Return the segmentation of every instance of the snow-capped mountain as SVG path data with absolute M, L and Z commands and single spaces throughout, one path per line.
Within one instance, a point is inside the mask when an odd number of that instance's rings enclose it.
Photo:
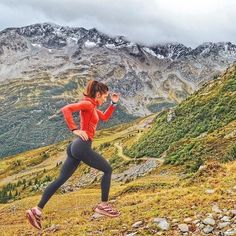
M 146 115 L 174 105 L 182 101 L 207 81 L 213 79 L 236 60 L 236 46 L 230 42 L 210 43 L 204 43 L 195 49 L 176 43 L 157 44 L 152 46 L 142 45 L 132 42 L 122 36 L 110 37 L 93 28 L 89 30 L 83 28 L 65 27 L 48 23 L 42 23 L 19 28 L 9 28 L 0 32 L 0 107 L 2 124 L 0 128 L 1 133 L 0 142 L 0 157 L 6 156 L 63 140 L 70 135 L 61 115 L 58 111 L 65 104 L 78 101 L 82 95 L 82 89 L 88 80 L 93 78 L 107 83 L 110 89 L 121 94 L 118 108 L 113 120 L 108 123 L 116 124 L 128 121 L 138 116 Z
M 52 80 L 67 76 L 76 76 L 80 78 L 91 78 L 91 75 L 108 83 L 114 89 L 120 90 L 123 98 L 122 102 L 130 113 L 140 115 L 147 114 L 151 112 L 147 106 L 155 107 L 155 103 L 164 102 L 178 103 L 192 92 L 198 88 L 200 84 L 207 80 L 211 79 L 235 61 L 236 57 L 236 45 L 229 42 L 211 43 L 204 43 L 196 48 L 187 47 L 182 44 L 176 43 L 157 44 L 149 47 L 132 42 L 121 36 L 111 37 L 100 32 L 94 28 L 89 30 L 77 27 L 65 27 L 48 23 L 42 23 L 19 28 L 9 28 L 0 32 L 0 81 L 8 81 L 12 79 L 33 79 L 48 75 Z

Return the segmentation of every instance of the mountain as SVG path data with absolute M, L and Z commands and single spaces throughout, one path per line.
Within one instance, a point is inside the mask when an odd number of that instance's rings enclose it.
M 89 79 L 94 78 L 107 84 L 110 89 L 121 94 L 119 106 L 111 121 L 107 123 L 101 123 L 98 129 L 125 122 L 160 111 L 165 108 L 174 107 L 202 86 L 205 82 L 217 77 L 220 73 L 235 61 L 236 56 L 235 45 L 229 42 L 211 43 L 205 43 L 194 49 L 178 43 L 157 44 L 152 46 L 142 45 L 128 41 L 124 36 L 110 37 L 94 28 L 89 30 L 77 27 L 65 27 L 49 23 L 42 23 L 19 28 L 8 28 L 0 32 L 0 105 L 1 109 L 0 142 L 0 158 L 61 141 L 71 136 L 59 111 L 61 107 L 69 103 L 76 102 L 82 97 L 82 90 Z M 104 110 L 107 104 L 100 109 Z
M 113 38 L 100 32 L 94 28 L 89 30 L 77 27 L 65 27 L 48 23 L 41 23 L 19 28 L 9 28 L 0 32 L 0 63 L 1 75 L 0 80 L 5 82 L 13 79 L 26 80 L 36 79 L 47 76 L 53 81 L 57 81 L 63 78 L 78 80 L 94 77 L 100 78 L 105 82 L 114 90 L 120 90 L 122 97 L 121 103 L 126 107 L 128 113 L 141 116 L 149 114 L 154 111 L 158 111 L 159 107 L 167 105 L 172 106 L 181 101 L 198 88 L 204 81 L 209 80 L 216 76 L 236 60 L 236 45 L 229 42 L 210 43 L 204 43 L 193 49 L 182 44 L 176 43 L 157 44 L 149 47 L 128 41 L 125 37 L 119 36 Z
M 110 203 L 120 210 L 121 217 L 114 219 L 95 214 L 93 208 L 99 201 L 101 192 L 100 187 L 102 173 L 87 166 L 82 163 L 71 177 L 48 202 L 43 211 L 42 232 L 46 234 L 54 233 L 62 235 L 70 233 L 72 235 L 222 235 L 236 235 L 236 187 L 235 183 L 236 173 L 236 64 L 229 68 L 216 79 L 206 82 L 204 87 L 195 92 L 174 108 L 134 120 L 130 122 L 99 130 L 93 144 L 93 149 L 105 157 L 113 168 L 110 196 Z M 58 143 L 14 155 L 0 161 L 0 220 L 5 235 L 34 235 L 36 230 L 26 223 L 25 210 L 37 204 L 41 197 L 43 191 L 51 181 L 57 178 L 66 157 L 66 149 L 72 138 Z
M 126 145 L 125 152 L 127 155 L 138 158 L 143 156 L 158 157 L 156 158 L 165 156 L 165 163 L 169 163 L 177 165 L 185 165 L 186 171 L 191 172 L 197 171 L 200 166 L 207 160 L 211 159 L 221 161 L 227 161 L 236 159 L 236 63 L 223 73 L 216 79 L 208 82 L 200 89 L 196 91 L 184 101 L 174 108 L 159 113 L 156 118 L 152 128 L 131 145 Z

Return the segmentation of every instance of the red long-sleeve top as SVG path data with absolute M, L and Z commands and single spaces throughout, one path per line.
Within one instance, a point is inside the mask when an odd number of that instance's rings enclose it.
M 68 127 L 70 130 L 77 129 L 77 125 L 75 123 L 73 119 L 72 113 L 80 111 L 80 129 L 86 131 L 90 140 L 93 140 L 96 131 L 97 125 L 99 120 L 108 121 L 116 107 L 112 104 L 108 107 L 104 113 L 96 108 L 99 104 L 95 101 L 95 99 L 88 97 L 85 96 L 80 102 L 76 103 L 69 104 L 61 108 L 60 110 L 63 114 Z

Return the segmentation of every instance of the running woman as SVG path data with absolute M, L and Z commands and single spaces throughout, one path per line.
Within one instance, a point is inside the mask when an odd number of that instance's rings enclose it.
M 80 102 L 69 104 L 61 108 L 60 110 L 63 114 L 68 127 L 78 137 L 67 146 L 67 157 L 61 168 L 59 177 L 47 186 L 43 193 L 40 201 L 36 206 L 26 211 L 26 216 L 32 226 L 38 229 L 42 229 L 41 221 L 42 217 L 42 211 L 45 205 L 59 187 L 65 183 L 70 178 L 77 168 L 81 161 L 90 166 L 103 172 L 104 173 L 101 180 L 101 201 L 95 208 L 95 212 L 112 217 L 116 217 L 120 215 L 119 210 L 114 209 L 112 205 L 108 203 L 108 198 L 109 194 L 112 171 L 111 167 L 107 160 L 97 153 L 91 148 L 97 125 L 99 120 L 108 121 L 115 109 L 120 96 L 116 93 L 109 93 L 108 86 L 95 80 L 90 80 L 87 85 L 85 91 L 83 93 L 84 97 Z M 111 103 L 104 113 L 96 108 L 103 104 L 107 99 L 109 94 L 111 98 Z M 73 119 L 72 113 L 80 111 L 80 129 L 78 129 Z

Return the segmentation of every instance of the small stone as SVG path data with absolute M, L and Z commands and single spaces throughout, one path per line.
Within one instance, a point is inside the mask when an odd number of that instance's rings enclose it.
M 161 218 L 157 217 L 159 218 L 154 218 L 153 222 L 156 223 L 157 223 L 158 227 L 159 227 L 163 230 L 168 230 L 170 226 L 166 219 L 165 218 Z
M 208 189 L 204 192 L 208 194 L 212 194 L 216 191 L 213 189 Z
M 236 229 L 230 229 L 224 232 L 224 236 L 235 236 L 236 234 Z
M 219 205 L 213 205 L 212 207 L 212 211 L 216 213 L 221 213 L 223 211 L 217 206 Z
M 192 218 L 190 217 L 186 218 L 184 220 L 185 223 L 188 223 L 192 221 Z
M 176 223 L 180 221 L 178 219 L 174 219 L 173 218 L 172 223 Z
M 229 216 L 225 216 L 220 219 L 223 221 L 229 222 L 230 221 L 230 217 Z
M 133 228 L 137 228 L 141 226 L 143 223 L 143 221 L 139 221 L 135 222 L 132 226 Z
M 201 221 L 197 219 L 198 220 L 195 220 L 191 223 L 197 224 Z
M 200 171 L 206 169 L 208 167 L 205 165 L 201 165 L 198 170 Z
M 234 214 L 232 215 L 236 216 L 236 210 L 230 210 L 231 214 Z
M 207 213 L 207 216 L 211 218 L 214 218 L 214 212 L 213 214 L 211 213 Z
M 125 235 L 127 236 L 133 236 L 137 234 L 137 232 L 133 232 L 131 233 Z
M 155 234 L 157 235 L 163 235 L 163 232 L 160 231 Z
M 204 219 L 203 222 L 205 225 L 215 225 L 215 223 L 216 223 L 214 219 L 212 218 L 207 217 L 207 218 Z
M 203 228 L 203 232 L 209 234 L 207 233 L 211 233 L 214 229 L 212 226 L 208 225 L 207 226 Z
M 202 223 L 200 223 L 198 227 L 201 229 L 202 229 L 206 226 Z
M 110 199 L 110 203 L 115 203 L 116 201 L 116 199 L 112 199 L 111 201 Z
M 188 232 L 189 230 L 189 228 L 187 224 L 179 224 L 178 227 L 179 228 L 181 232 Z
M 103 217 L 103 215 L 96 212 L 92 215 L 91 219 L 92 218 L 93 219 L 97 219 Z
M 218 226 L 221 230 L 222 229 L 231 224 L 229 223 L 231 222 L 222 222 L 224 223 L 219 223 Z

